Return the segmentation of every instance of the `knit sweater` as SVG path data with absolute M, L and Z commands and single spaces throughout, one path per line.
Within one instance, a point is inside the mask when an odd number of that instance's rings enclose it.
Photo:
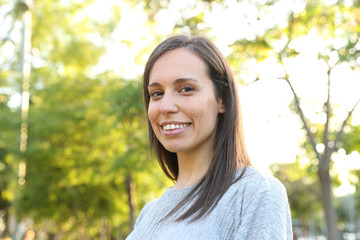
M 293 238 L 290 211 L 286 191 L 284 187 L 276 178 L 262 173 L 251 167 L 249 167 L 239 181 L 231 185 L 212 212 L 205 217 L 193 222 L 187 220 L 178 222 L 173 220 L 185 211 L 192 203 L 192 201 L 175 215 L 164 221 L 159 221 L 175 206 L 194 188 L 194 186 L 178 189 L 168 188 L 161 197 L 145 205 L 136 221 L 134 229 L 126 240 L 153 240 L 157 239 L 170 240 L 213 240 L 217 239 L 260 240 L 289 240 Z M 236 174 L 240 174 L 240 169 Z

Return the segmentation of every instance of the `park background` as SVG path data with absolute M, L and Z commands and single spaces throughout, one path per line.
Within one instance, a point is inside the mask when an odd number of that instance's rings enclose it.
M 279 178 L 287 188 L 295 231 L 300 239 L 338 239 L 338 228 L 345 239 L 359 239 L 360 215 L 360 106 L 356 106 L 360 98 L 360 0 L 354 0 L 160 0 L 156 1 L 144 0 L 50 0 L 20 1 L 0 0 L 0 239 L 125 239 L 133 227 L 136 217 L 144 204 L 158 197 L 171 183 L 162 174 L 148 146 L 147 123 L 141 93 L 141 77 L 147 58 L 156 45 L 167 37 L 175 34 L 204 35 L 213 40 L 230 62 L 238 82 L 247 147 L 254 166 Z

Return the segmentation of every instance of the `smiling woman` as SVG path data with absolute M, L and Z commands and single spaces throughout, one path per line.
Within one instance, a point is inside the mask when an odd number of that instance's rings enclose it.
M 152 53 L 145 68 L 143 88 L 146 107 L 148 115 L 150 142 L 156 153 L 161 167 L 166 175 L 174 181 L 174 185 L 168 188 L 161 197 L 147 204 L 140 213 L 133 231 L 127 239 L 270 239 L 292 239 L 291 220 L 286 192 L 282 184 L 271 176 L 264 175 L 252 167 L 245 148 L 237 90 L 233 75 L 225 58 L 210 41 L 202 37 L 175 36 L 164 41 Z
M 157 138 L 168 151 L 177 153 L 177 157 L 183 159 L 201 159 L 207 161 L 200 161 L 202 166 L 200 169 L 207 170 L 212 155 L 215 136 L 215 129 L 218 113 L 224 113 L 225 109 L 221 99 L 216 97 L 213 84 L 207 73 L 207 66 L 197 55 L 183 48 L 179 48 L 166 53 L 157 60 L 152 69 L 150 74 L 148 92 L 149 90 L 150 100 L 148 108 L 148 115 L 153 130 Z M 183 183 L 184 178 L 178 178 L 175 187 L 191 184 L 192 183 Z M 192 164 L 198 164 L 194 160 Z

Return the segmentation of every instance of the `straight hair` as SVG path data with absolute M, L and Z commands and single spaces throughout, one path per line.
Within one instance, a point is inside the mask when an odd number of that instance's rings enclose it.
M 228 61 L 211 41 L 203 37 L 190 37 L 181 35 L 168 38 L 157 46 L 150 56 L 145 67 L 143 81 L 143 92 L 144 100 L 147 112 L 149 107 L 150 97 L 147 89 L 152 68 L 155 63 L 161 56 L 170 51 L 179 48 L 183 48 L 199 56 L 206 64 L 208 69 L 208 73 L 214 85 L 216 97 L 222 99 L 225 106 L 225 112 L 218 115 L 218 122 L 216 128 L 214 148 L 214 154 L 208 169 L 205 175 L 199 182 L 169 213 L 163 220 L 174 214 L 187 204 L 195 197 L 195 201 L 187 210 L 175 220 L 182 221 L 188 219 L 192 222 L 204 217 L 208 215 L 216 206 L 222 197 L 231 185 L 242 177 L 247 167 L 251 165 L 245 146 L 239 99 L 235 80 Z M 160 166 L 165 175 L 175 182 L 177 180 L 179 171 L 178 165 L 178 161 L 176 153 L 166 150 L 156 137 L 148 117 L 148 129 L 151 149 L 155 151 Z M 236 171 L 241 168 L 242 170 L 241 174 L 236 178 Z

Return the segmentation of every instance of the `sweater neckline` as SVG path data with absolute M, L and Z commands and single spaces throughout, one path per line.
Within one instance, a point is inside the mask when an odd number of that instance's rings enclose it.
M 183 192 L 187 192 L 191 190 L 196 187 L 196 183 L 195 185 L 188 186 L 180 188 L 173 188 L 173 186 L 168 187 L 166 191 L 171 192 L 175 192 L 173 193 L 177 192 L 178 193 Z
M 188 193 L 189 192 L 197 186 L 197 184 L 193 185 L 180 188 L 173 188 L 173 186 L 169 186 L 166 190 L 165 192 L 169 193 L 174 194 Z M 253 172 L 253 167 L 249 166 L 248 166 L 245 174 L 246 176 L 249 172 L 250 171 Z M 236 173 L 236 176 L 240 175 L 243 170 L 243 168 L 239 169 L 238 169 Z M 250 170 L 248 170 L 248 169 L 252 169 Z

